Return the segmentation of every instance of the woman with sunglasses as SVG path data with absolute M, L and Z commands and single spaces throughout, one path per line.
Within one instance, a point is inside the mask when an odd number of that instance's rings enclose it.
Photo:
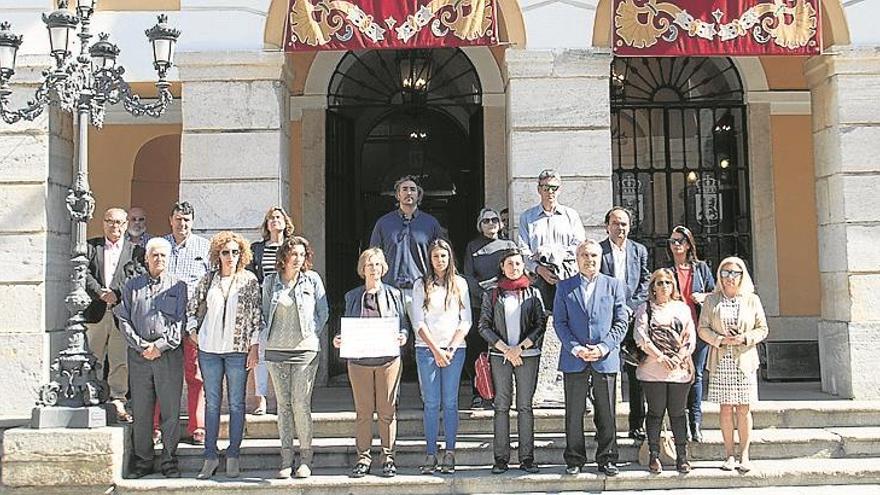
M 475 323 L 480 321 L 480 310 L 483 294 L 494 288 L 498 280 L 500 261 L 507 251 L 517 248 L 513 241 L 499 238 L 500 233 L 504 226 L 498 213 L 490 208 L 483 208 L 477 219 L 477 229 L 480 233 L 477 237 L 469 242 L 465 250 L 463 261 L 463 274 L 468 283 L 474 320 Z M 491 401 L 485 401 L 477 394 L 476 385 L 475 363 L 479 353 L 487 349 L 478 332 L 469 332 L 466 341 L 467 345 L 466 360 L 464 367 L 465 374 L 471 379 L 472 409 L 477 409 L 491 407 Z
M 699 325 L 699 337 L 711 346 L 708 359 L 709 381 L 707 401 L 720 404 L 720 422 L 726 458 L 720 469 L 728 471 L 736 469 L 743 473 L 751 470 L 749 451 L 752 422 L 750 406 L 758 401 L 757 378 L 759 357 L 756 345 L 767 337 L 768 331 L 764 309 L 759 298 L 754 292 L 754 285 L 743 260 L 737 257 L 727 257 L 719 264 L 718 277 L 720 283 L 712 294 L 705 299 Z M 734 437 L 734 414 L 738 431 L 741 452 L 740 463 L 736 463 Z
M 688 473 L 691 469 L 687 456 L 687 420 L 685 409 L 689 389 L 694 376 L 694 367 L 691 356 L 696 340 L 696 334 L 690 310 L 678 291 L 672 270 L 662 268 L 655 271 L 650 278 L 648 290 L 648 300 L 635 311 L 635 342 L 647 354 L 636 369 L 636 376 L 642 385 L 647 401 L 646 430 L 649 449 L 649 471 L 655 474 L 662 472 L 660 457 L 660 431 L 664 414 L 668 414 L 676 448 L 676 470 L 681 473 Z
M 693 321 L 698 323 L 701 308 L 706 298 L 715 288 L 715 280 L 707 263 L 699 259 L 693 234 L 687 227 L 679 225 L 673 228 L 667 243 L 668 251 L 673 264 L 670 269 L 674 272 L 678 290 L 683 300 L 690 309 Z M 708 345 L 698 338 L 693 355 L 695 377 L 688 396 L 689 430 L 690 438 L 697 443 L 702 441 L 701 425 L 702 421 L 703 375 L 708 354 Z
M 261 326 L 261 289 L 256 276 L 245 268 L 252 259 L 250 246 L 241 235 L 226 230 L 212 237 L 208 259 L 214 268 L 201 279 L 192 298 L 188 304 L 188 320 L 187 329 L 199 350 L 199 366 L 203 377 L 206 400 L 205 418 L 206 432 L 203 467 L 196 479 L 207 479 L 213 476 L 219 465 L 217 443 L 219 431 L 223 384 L 225 378 L 229 408 L 229 445 L 226 451 L 226 477 L 238 477 L 240 473 L 239 453 L 244 430 L 247 372 L 255 366 L 258 360 L 258 343 Z
M 445 453 L 439 467 L 442 473 L 449 474 L 455 471 L 455 448 L 458 425 L 458 396 L 461 374 L 465 358 L 465 339 L 472 325 L 472 318 L 468 287 L 465 279 L 457 274 L 452 248 L 446 240 L 438 239 L 431 242 L 428 247 L 430 266 L 427 272 L 414 286 L 412 306 L 413 324 L 415 331 L 415 350 L 419 381 L 424 408 L 423 420 L 426 439 L 426 462 L 420 467 L 421 474 L 433 474 L 438 468 L 438 442 L 441 406 L 443 411 L 443 420 L 445 439 Z

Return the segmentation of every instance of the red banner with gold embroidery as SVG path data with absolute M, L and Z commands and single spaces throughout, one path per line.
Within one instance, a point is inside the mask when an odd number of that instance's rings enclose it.
M 614 18 L 613 51 L 616 56 L 689 56 L 800 55 L 810 56 L 820 54 L 822 48 L 819 0 L 614 0 Z
M 361 0 L 357 1 L 333 0 L 289 0 L 285 41 L 285 51 L 348 50 L 384 48 L 431 48 L 497 44 L 496 0 Z

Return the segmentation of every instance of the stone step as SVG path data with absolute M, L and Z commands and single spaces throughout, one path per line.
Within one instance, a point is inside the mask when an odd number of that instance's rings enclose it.
M 880 402 L 832 401 L 765 401 L 757 404 L 752 408 L 755 428 L 799 428 L 880 426 Z M 346 437 L 353 434 L 355 415 L 353 411 L 339 412 L 313 412 L 314 437 Z M 492 431 L 493 410 L 461 410 L 459 414 L 460 422 L 459 431 L 463 433 L 483 433 Z M 245 436 L 249 438 L 278 438 L 276 415 L 247 416 Z M 535 432 L 563 432 L 564 424 L 564 409 L 535 409 Z M 422 410 L 405 409 L 400 411 L 398 417 L 398 436 L 419 436 L 423 434 Z M 718 405 L 705 403 L 703 424 L 706 429 L 719 429 L 718 414 Z M 617 404 L 617 431 L 628 431 L 628 404 Z M 221 420 L 221 437 L 225 437 L 229 417 L 224 415 Z M 589 432 L 594 430 L 592 416 L 585 418 L 585 427 Z M 512 418 L 511 426 L 515 432 L 517 422 Z
M 825 429 L 780 429 L 770 428 L 753 431 L 751 457 L 758 460 L 812 458 L 880 457 L 880 427 L 841 427 Z M 315 453 L 314 466 L 318 468 L 335 468 L 335 473 L 345 472 L 358 460 L 353 438 L 348 437 L 334 438 L 317 438 L 312 442 Z M 459 466 L 489 466 L 493 463 L 492 434 L 460 434 L 456 445 L 456 461 Z M 280 440 L 275 439 L 244 439 L 241 451 L 241 467 L 247 470 L 263 470 L 275 468 L 279 461 Z M 423 438 L 398 438 L 396 459 L 400 469 L 414 472 L 417 466 L 423 463 L 425 456 L 425 443 Z M 562 462 L 565 440 L 563 434 L 539 433 L 536 437 L 536 461 L 540 464 L 553 464 Z M 689 457 L 697 462 L 721 459 L 724 452 L 721 432 L 717 430 L 706 430 L 703 443 L 689 443 Z M 197 472 L 202 464 L 203 447 L 181 443 L 178 450 L 180 466 L 184 472 Z M 620 461 L 637 462 L 640 443 L 620 434 L 618 440 Z M 587 440 L 587 455 L 592 459 L 595 443 L 590 435 Z M 512 437 L 512 463 L 516 462 L 516 437 Z M 377 453 L 380 447 L 376 439 L 373 450 Z M 219 447 L 223 449 L 228 443 L 221 439 Z
M 756 460 L 752 471 L 746 474 L 720 471 L 718 461 L 694 462 L 694 471 L 684 476 L 669 470 L 653 476 L 640 466 L 624 466 L 619 476 L 611 478 L 596 473 L 594 468 L 575 476 L 566 476 L 559 465 L 547 466 L 538 474 L 527 474 L 514 470 L 501 475 L 492 475 L 487 468 L 472 469 L 462 468 L 453 475 L 423 476 L 412 474 L 412 470 L 403 470 L 397 477 L 388 479 L 370 475 L 356 481 L 334 470 L 317 469 L 313 477 L 303 480 L 276 480 L 272 471 L 244 472 L 242 478 L 228 479 L 219 474 L 214 479 L 205 481 L 195 480 L 192 473 L 185 474 L 184 478 L 171 480 L 155 475 L 138 480 L 123 480 L 115 486 L 113 493 L 119 495 L 147 493 L 161 493 L 167 495 L 193 495 L 254 493 L 296 495 L 374 495 L 542 493 L 572 491 L 582 492 L 691 489 L 719 491 L 748 487 L 850 485 L 846 489 L 849 494 L 860 493 L 856 484 L 875 485 L 880 483 L 880 458 L 768 460 Z

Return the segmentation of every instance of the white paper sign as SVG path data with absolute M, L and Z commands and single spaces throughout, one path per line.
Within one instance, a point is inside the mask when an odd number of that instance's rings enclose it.
M 351 317 L 342 317 L 341 322 L 341 338 L 340 357 L 346 359 L 353 359 L 398 356 L 400 352 L 398 338 L 400 330 L 399 318 L 381 318 L 367 317 L 363 318 Z

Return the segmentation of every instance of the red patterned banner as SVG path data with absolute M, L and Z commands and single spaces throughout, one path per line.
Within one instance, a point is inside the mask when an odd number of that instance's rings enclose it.
M 349 50 L 384 48 L 420 48 L 449 47 L 497 44 L 495 0 L 290 0 L 286 28 L 286 51 Z
M 717 55 L 722 56 L 767 55 L 818 55 L 822 50 L 819 0 L 614 0 L 614 25 L 613 46 L 614 54 L 620 56 L 666 56 Z

